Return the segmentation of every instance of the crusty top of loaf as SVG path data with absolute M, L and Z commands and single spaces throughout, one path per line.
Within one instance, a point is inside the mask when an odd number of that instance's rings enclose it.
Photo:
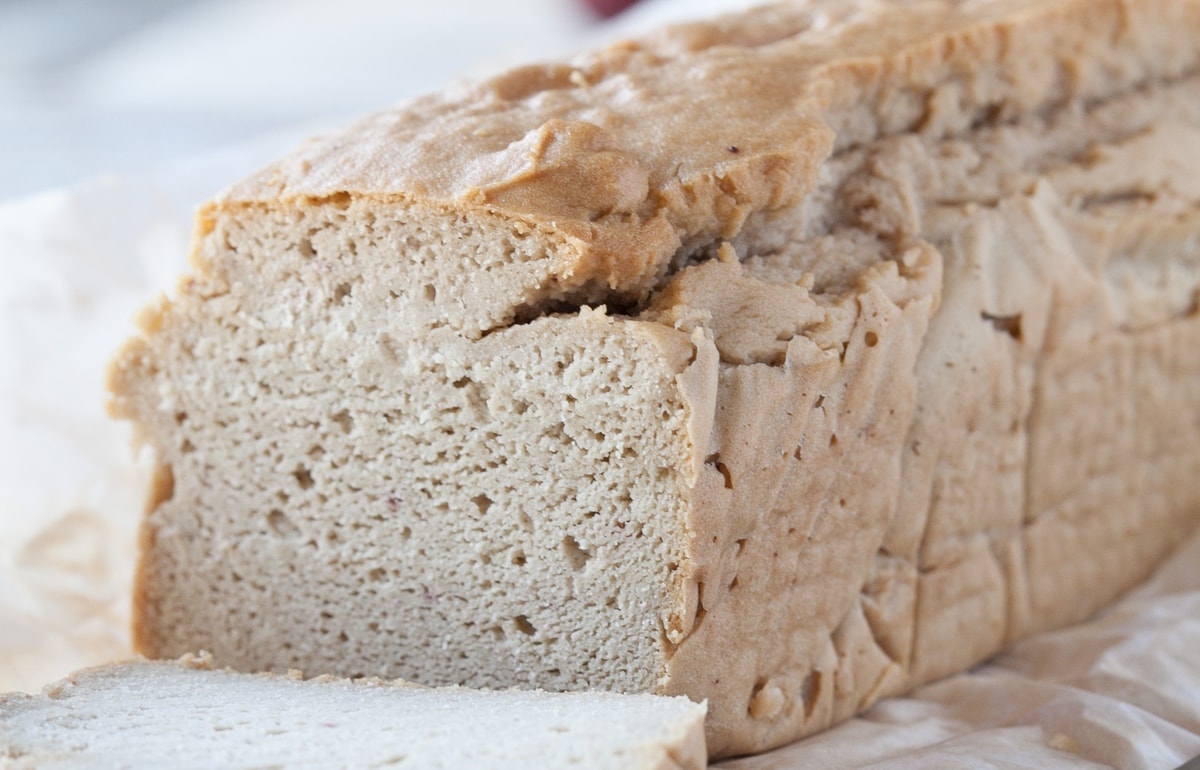
M 977 124 L 1123 91 L 1151 78 L 1176 76 L 1195 64 L 1196 52 L 1186 36 L 1170 32 L 1199 23 L 1200 4 L 1175 0 L 815 0 L 765 6 L 752 12 L 673 28 L 558 64 L 530 66 L 401 105 L 309 143 L 228 190 L 208 211 L 281 200 L 343 199 L 348 195 L 400 199 L 451 211 L 480 210 L 524 222 L 574 244 L 576 257 L 561 273 L 562 289 L 601 281 L 619 292 L 645 297 L 676 254 L 736 235 L 753 212 L 793 205 L 812 185 L 821 162 L 836 148 L 911 129 L 934 135 L 954 134 Z

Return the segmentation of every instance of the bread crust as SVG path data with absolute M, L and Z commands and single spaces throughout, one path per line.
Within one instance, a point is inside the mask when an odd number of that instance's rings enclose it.
M 654 690 L 709 699 L 708 746 L 714 757 L 761 751 L 829 726 L 882 698 L 981 661 L 1022 635 L 1085 618 L 1147 574 L 1200 512 L 1200 398 L 1193 391 L 1200 339 L 1197 190 L 1187 185 L 1199 145 L 1200 4 L 1191 0 L 1095 0 L 793 3 L 676 28 L 558 65 L 535 66 L 409 103 L 317 140 L 228 190 L 200 213 L 194 277 L 180 291 L 186 301 L 148 315 L 145 341 L 130 346 L 114 367 L 115 412 L 148 425 L 159 420 L 162 347 L 208 299 L 237 294 L 239 246 L 228 241 L 236 223 L 312 210 L 454 222 L 538 249 L 503 265 L 442 250 L 438 271 L 412 282 L 437 298 L 401 317 L 414 338 L 450 333 L 465 349 L 511 331 L 515 345 L 532 318 L 570 334 L 569 312 L 608 302 L 613 327 L 657 335 L 681 418 L 673 429 L 680 514 L 666 514 L 683 554 L 662 567 L 663 603 Z M 151 613 L 149 567 L 137 593 L 138 645 L 149 654 L 176 655 Z M 170 426 L 145 431 L 164 457 L 177 442 Z M 314 249 L 311 237 L 287 244 L 288 253 Z M 472 281 L 445 278 L 471 269 Z
M 644 298 L 680 252 L 738 234 L 754 211 L 787 209 L 813 188 L 823 164 L 836 149 L 910 131 L 934 137 L 966 131 L 975 123 L 1008 119 L 1070 103 L 1095 101 L 1158 79 L 1176 78 L 1195 66 L 1195 51 L 1186 33 L 1197 26 L 1195 3 L 1170 0 L 1038 0 L 897 2 L 824 0 L 770 5 L 738 15 L 673 27 L 560 64 L 533 65 L 423 98 L 365 118 L 342 131 L 312 139 L 289 156 L 230 187 L 201 216 L 202 222 L 230 208 L 297 199 L 334 200 L 347 196 L 393 197 L 454 210 L 486 211 L 554 233 L 572 244 L 554 270 L 557 293 L 602 286 L 606 297 Z M 530 278 L 530 291 L 550 293 L 539 274 Z

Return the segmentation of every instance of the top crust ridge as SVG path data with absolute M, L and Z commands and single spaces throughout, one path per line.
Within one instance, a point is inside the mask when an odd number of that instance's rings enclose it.
M 1177 30 L 1200 27 L 1200 6 L 1167 0 L 1072 0 L 1057 3 L 936 0 L 819 2 L 768 5 L 737 16 L 677 26 L 558 64 L 529 66 L 369 116 L 344 130 L 309 141 L 289 156 L 230 188 L 202 213 L 206 231 L 219 219 L 252 205 L 346 205 L 350 199 L 403 207 L 413 216 L 497 220 L 546 245 L 537 267 L 504 277 L 505 291 L 469 300 L 494 306 L 445 321 L 471 337 L 553 304 L 640 304 L 682 258 L 742 233 L 757 213 L 796 206 L 816 184 L 821 166 L 834 152 L 903 131 L 938 137 L 968 132 L 980 125 L 1107 98 L 1157 79 L 1177 78 L 1196 67 L 1197 52 Z

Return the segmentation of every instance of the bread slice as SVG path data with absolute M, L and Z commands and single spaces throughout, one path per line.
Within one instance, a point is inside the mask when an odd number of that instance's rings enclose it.
M 708 746 L 716 756 L 763 750 L 835 723 L 880 698 L 978 662 L 1021 635 L 1084 618 L 1139 580 L 1200 517 L 1200 45 L 1200 3 L 1195 0 L 935 0 L 920 2 L 793 2 L 681 27 L 557 65 L 534 66 L 413 102 L 313 141 L 219 197 L 199 213 L 193 270 L 173 299 L 152 307 L 111 371 L 115 413 L 133 420 L 159 457 L 135 599 L 137 646 L 148 655 L 172 657 L 203 646 L 224 666 L 400 677 L 428 683 L 682 693 L 709 701 Z
M 6 768 L 310 768 L 505 768 L 529 767 L 628 770 L 680 770 L 707 766 L 703 729 L 705 707 L 682 698 L 602 693 L 548 693 L 540 691 L 483 691 L 455 688 L 431 689 L 396 681 L 324 678 L 303 680 L 298 671 L 288 675 L 244 674 L 210 668 L 210 657 L 188 658 L 175 662 L 133 661 L 84 670 L 46 688 L 42 695 L 0 694 L 0 765 Z

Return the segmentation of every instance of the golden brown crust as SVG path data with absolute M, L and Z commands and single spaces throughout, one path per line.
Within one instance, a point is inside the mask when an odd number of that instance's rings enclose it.
M 158 633 L 154 624 L 155 613 L 150 605 L 151 590 L 146 581 L 154 580 L 147 560 L 152 552 L 151 541 L 155 534 L 145 519 L 139 529 L 139 563 L 135 573 L 131 599 L 131 640 L 134 651 L 150 658 L 162 657 L 162 653 L 157 644 Z M 174 493 L 174 476 L 170 466 L 158 465 L 153 472 L 144 513 L 147 519 L 161 504 L 171 499 Z
M 678 473 L 687 506 L 680 530 L 687 557 L 671 563 L 655 668 L 662 691 L 710 698 L 709 748 L 718 755 L 761 750 L 835 723 L 883 696 L 979 661 L 1015 637 L 1089 613 L 1144 574 L 1177 531 L 1193 524 L 1200 464 L 1165 411 L 1136 403 L 1167 403 L 1186 423 L 1200 408 L 1188 387 L 1192 365 L 1169 352 L 1195 348 L 1195 309 L 1160 286 L 1156 262 L 1186 263 L 1196 198 L 1186 157 L 1169 156 L 1152 179 L 1126 184 L 1129 167 L 1160 151 L 1164 136 L 1189 148 L 1198 135 L 1200 3 L 1190 0 L 1036 0 L 874 2 L 786 4 L 672 30 L 563 64 L 531 67 L 386 112 L 316 141 L 229 191 L 200 215 L 195 281 L 182 287 L 188 305 L 155 309 L 143 324 L 152 339 L 192 323 L 191 310 L 253 278 L 237 250 L 261 259 L 264 273 L 284 257 L 229 240 L 245 222 L 277 216 L 280 230 L 309 228 L 320 211 L 349 222 L 422 218 L 462 224 L 468 234 L 535 244 L 503 282 L 455 248 L 434 249 L 445 273 L 470 274 L 470 281 L 426 284 L 377 286 L 388 321 L 415 337 L 436 328 L 473 340 L 530 317 L 587 303 L 639 303 L 613 325 L 658 336 L 683 412 Z M 147 421 L 160 398 L 135 382 L 153 378 L 154 363 L 136 343 L 120 359 L 128 371 L 112 379 L 119 414 Z M 310 238 L 279 237 L 291 271 L 322 271 Z M 337 280 L 303 275 L 304 297 L 336 295 Z M 1129 428 L 1135 413 L 1174 450 L 1162 453 Z M 1092 409 L 1120 416 L 1121 434 L 1092 433 Z M 1113 564 L 1071 556 L 1073 539 L 1113 556 Z M 1122 512 L 1136 505 L 1141 531 L 1131 538 Z M 136 614 L 150 616 L 144 565 Z M 226 298 L 231 314 L 252 290 Z M 153 651 L 152 632 L 142 628 L 138 643 Z M 544 327 L 575 334 L 558 316 Z
M 531 223 L 542 222 L 580 245 L 560 274 L 568 286 L 600 280 L 613 290 L 643 297 L 680 248 L 734 236 L 753 212 L 793 206 L 809 188 L 833 147 L 864 143 L 880 136 L 916 130 L 931 136 L 963 131 L 982 119 L 1003 119 L 1067 103 L 1097 99 L 1158 77 L 1174 77 L 1194 65 L 1195 53 L 1182 30 L 1200 27 L 1196 3 L 1170 0 L 1009 0 L 1005 2 L 828 0 L 768 6 L 712 22 L 686 25 L 559 64 L 526 67 L 440 95 L 427 96 L 307 143 L 290 156 L 232 187 L 217 202 L 218 209 L 281 199 L 395 195 L 464 210 L 486 210 Z

